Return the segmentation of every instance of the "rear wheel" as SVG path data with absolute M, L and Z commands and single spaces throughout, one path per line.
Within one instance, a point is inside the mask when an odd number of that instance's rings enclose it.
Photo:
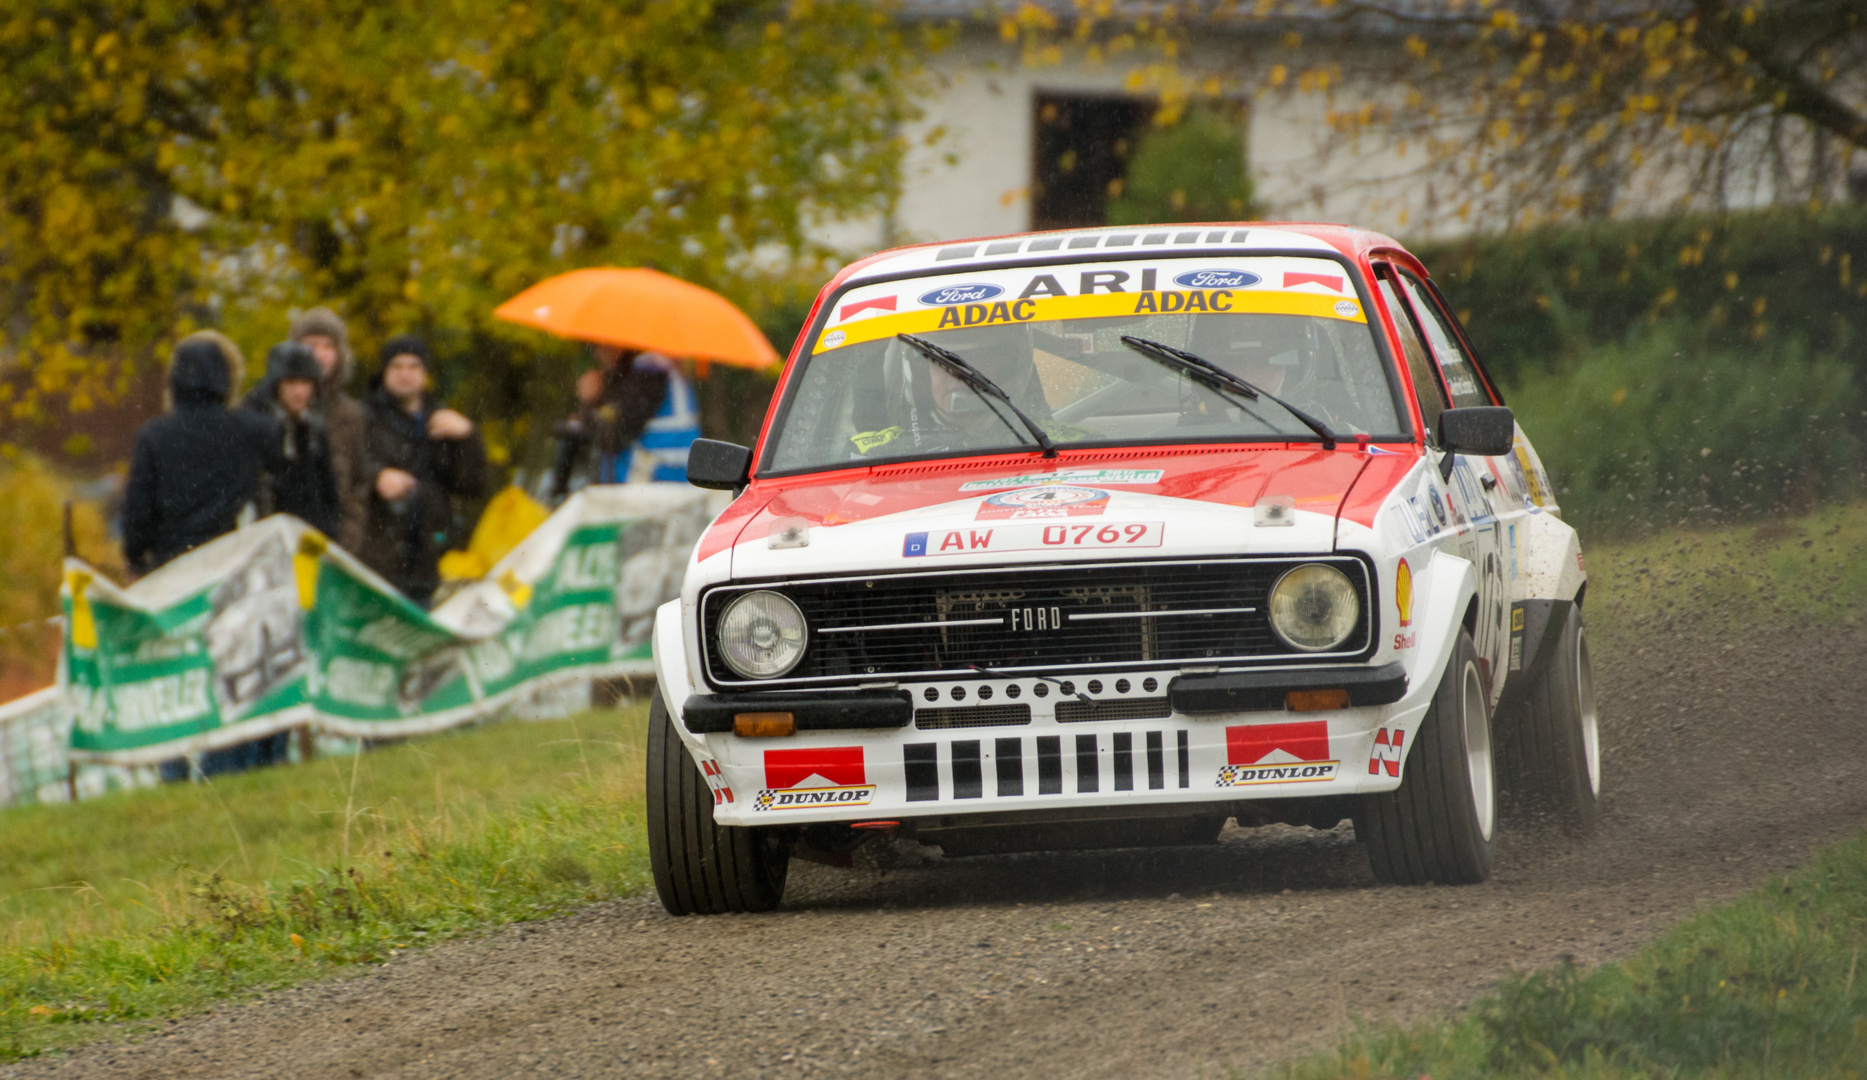
M 713 818 L 714 796 L 675 730 L 659 692 L 652 699 L 649 718 L 646 798 L 651 869 L 663 907 L 672 915 L 769 911 L 780 903 L 788 873 L 791 842 L 777 830 L 717 825 Z
M 1405 755 L 1402 784 L 1395 791 L 1361 796 L 1355 816 L 1356 834 L 1366 845 L 1376 878 L 1384 882 L 1399 884 L 1468 884 L 1486 881 L 1494 867 L 1496 804 L 1488 698 L 1471 636 L 1462 630 L 1411 751 Z
M 1580 608 L 1572 608 L 1561 635 L 1556 654 L 1512 715 L 1511 738 L 1504 754 L 1505 776 L 1514 805 L 1572 835 L 1587 835 L 1598 822 L 1601 769 L 1599 729 L 1586 630 Z

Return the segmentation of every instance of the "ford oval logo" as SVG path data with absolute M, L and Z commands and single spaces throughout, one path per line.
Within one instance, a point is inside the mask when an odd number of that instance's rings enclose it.
M 987 301 L 1004 293 L 1003 287 L 986 283 L 973 283 L 947 286 L 922 294 L 919 299 L 922 304 L 943 306 Z
M 1248 287 L 1258 283 L 1261 279 L 1259 275 L 1247 271 L 1226 269 L 1207 269 L 1180 274 L 1172 280 L 1177 284 L 1188 288 L 1203 289 L 1236 288 Z

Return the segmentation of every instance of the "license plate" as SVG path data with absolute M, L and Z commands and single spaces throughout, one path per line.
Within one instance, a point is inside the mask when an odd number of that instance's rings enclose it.
M 903 557 L 977 554 L 1022 551 L 1161 547 L 1164 535 L 1164 522 L 1097 522 L 1089 523 L 1020 524 L 908 533 L 904 539 Z

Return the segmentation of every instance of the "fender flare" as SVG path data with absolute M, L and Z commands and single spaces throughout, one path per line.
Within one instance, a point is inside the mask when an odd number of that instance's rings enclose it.
M 655 692 L 660 695 L 677 735 L 699 762 L 703 756 L 710 757 L 700 737 L 687 730 L 682 718 L 686 700 L 698 691 L 689 668 L 684 640 L 682 600 L 669 600 L 657 608 L 652 636 L 654 665 L 657 681 Z
M 1477 570 L 1469 560 L 1441 549 L 1433 552 L 1423 571 L 1415 574 L 1415 587 L 1421 609 L 1414 619 L 1423 647 L 1410 667 L 1408 695 L 1394 707 L 1395 719 L 1388 724 L 1412 734 L 1423 720 L 1451 658 L 1458 633 L 1464 629 L 1464 615 L 1477 596 Z M 1373 756 L 1377 730 L 1366 732 L 1360 760 L 1370 760 Z M 1399 778 L 1386 782 L 1364 783 L 1359 790 L 1366 792 L 1388 790 L 1399 785 Z M 1406 738 L 1401 754 L 1402 762 L 1411 755 L 1416 738 Z
M 1504 687 L 1495 710 L 1499 715 L 1519 707 L 1550 664 L 1572 617 L 1580 607 L 1586 586 L 1585 567 L 1576 530 L 1548 513 L 1528 515 L 1522 523 L 1529 555 L 1513 591 Z

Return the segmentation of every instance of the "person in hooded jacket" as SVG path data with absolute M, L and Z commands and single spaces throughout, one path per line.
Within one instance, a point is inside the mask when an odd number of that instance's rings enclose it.
M 418 604 L 427 605 L 439 583 L 438 564 L 442 553 L 466 539 L 454 508 L 454 498 L 476 499 L 486 493 L 487 473 L 484 447 L 475 425 L 458 411 L 438 406 L 428 391 L 429 349 L 419 336 L 401 335 L 387 341 L 381 351 L 383 366 L 368 400 L 368 455 L 379 470 L 371 489 L 365 538 L 359 554 L 363 561 Z
M 144 424 L 137 434 L 124 496 L 121 524 L 125 559 L 132 572 L 144 575 L 191 549 L 234 530 L 243 509 L 256 500 L 261 473 L 275 465 L 277 430 L 266 418 L 229 410 L 230 368 L 222 349 L 214 341 L 193 339 L 176 346 L 169 372 L 171 411 Z
M 293 319 L 287 338 L 309 348 L 320 366 L 319 405 L 328 442 L 337 492 L 339 524 L 332 537 L 344 548 L 356 554 L 362 549 L 371 503 L 371 489 L 378 470 L 368 459 L 368 415 L 364 405 L 343 390 L 353 371 L 353 359 L 344 321 L 328 307 L 315 307 Z
M 277 344 L 268 352 L 266 377 L 245 397 L 245 409 L 273 420 L 280 436 L 276 466 L 263 475 L 258 506 L 261 517 L 277 512 L 294 515 L 330 537 L 340 529 L 339 501 L 329 439 L 320 399 L 322 373 L 315 355 L 304 345 L 290 341 Z

